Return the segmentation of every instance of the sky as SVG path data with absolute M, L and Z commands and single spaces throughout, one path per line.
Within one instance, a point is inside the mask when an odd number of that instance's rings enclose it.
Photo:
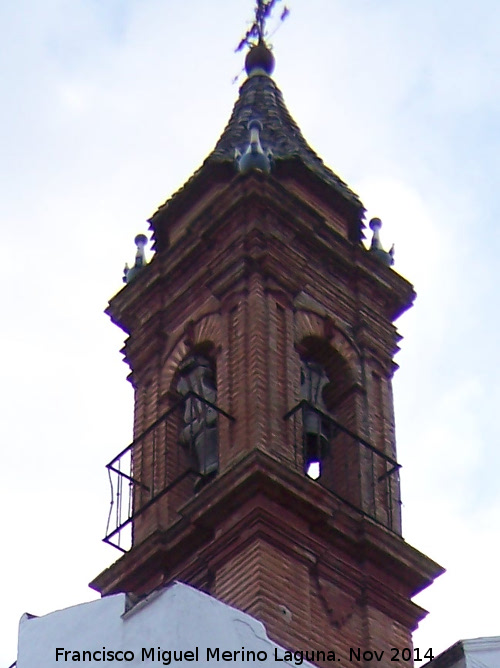
M 0 666 L 15 661 L 18 620 L 24 612 L 40 615 L 96 597 L 86 584 L 120 555 L 102 542 L 110 499 L 105 465 L 132 439 L 132 392 L 120 351 L 125 335 L 102 313 L 108 301 L 120 288 L 124 262 L 134 262 L 134 235 L 147 231 L 147 218 L 197 169 L 224 129 L 242 81 L 243 55 L 233 53 L 253 14 L 252 0 L 43 0 L 4 0 L 0 5 L 2 44 L 0 51 L 0 186 L 2 342 L 1 426 L 2 596 L 0 607 Z M 396 244 L 395 269 L 416 285 L 416 306 L 397 322 L 402 339 L 394 385 L 398 457 L 402 467 L 403 529 L 407 541 L 448 569 L 446 573 L 414 600 L 431 612 L 414 635 L 414 646 L 439 652 L 459 639 L 499 634 L 500 453 L 499 448 L 500 365 L 498 297 L 500 241 L 497 196 L 500 172 L 500 6 L 497 0 L 441 2 L 422 0 L 289 0 L 290 16 L 271 40 L 277 62 L 274 78 L 311 147 L 361 196 L 370 216 L 381 217 L 384 245 Z

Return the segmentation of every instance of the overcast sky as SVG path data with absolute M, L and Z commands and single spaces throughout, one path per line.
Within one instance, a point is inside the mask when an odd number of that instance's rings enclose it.
M 243 55 L 232 53 L 252 17 L 252 0 L 3 0 L 0 4 L 2 43 L 0 50 L 0 179 L 2 327 L 2 580 L 0 666 L 15 660 L 18 619 L 25 611 L 39 615 L 95 597 L 86 584 L 120 555 L 101 542 L 110 501 L 105 464 L 131 440 L 132 392 L 120 353 L 124 336 L 102 313 L 108 299 L 120 289 L 124 261 L 133 261 L 135 233 L 147 231 L 146 218 L 189 177 L 212 148 L 228 119 L 240 85 L 231 82 L 242 69 Z M 291 15 L 272 40 L 277 61 L 275 76 L 289 109 L 313 148 L 360 196 L 371 215 L 383 219 L 382 241 L 396 246 L 396 270 L 413 282 L 419 295 L 414 308 L 397 323 L 403 336 L 394 385 L 405 539 L 447 568 L 447 573 L 415 600 L 431 612 L 415 636 L 416 647 L 441 651 L 460 638 L 499 634 L 500 455 L 499 450 L 500 370 L 498 296 L 500 243 L 497 195 L 500 178 L 500 3 L 496 0 L 289 0 Z

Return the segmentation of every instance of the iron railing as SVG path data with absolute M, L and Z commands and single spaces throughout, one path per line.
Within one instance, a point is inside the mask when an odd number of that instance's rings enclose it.
M 399 493 L 399 464 L 392 458 L 304 399 L 283 417 L 291 423 L 295 463 L 299 469 L 308 459 L 308 450 L 314 450 L 321 469 L 317 482 L 327 488 L 339 499 L 395 532 L 400 533 L 401 503 Z M 192 479 L 193 483 L 209 479 L 193 466 L 194 452 L 179 442 L 180 431 L 184 428 L 183 411 L 186 401 L 195 399 L 206 407 L 212 409 L 220 416 L 232 422 L 234 418 L 223 410 L 194 392 L 190 392 L 155 421 L 107 465 L 111 489 L 111 500 L 104 541 L 125 553 L 133 545 L 134 525 L 139 526 L 144 513 L 162 498 Z M 318 419 L 317 446 L 304 429 L 306 412 L 309 417 L 314 413 Z
M 308 460 L 308 450 L 312 451 L 320 469 L 314 477 L 318 483 L 330 490 L 336 497 L 396 533 L 400 533 L 401 504 L 399 485 L 399 470 L 401 466 L 392 458 L 317 408 L 306 400 L 302 400 L 283 417 L 287 421 L 291 421 L 295 463 L 298 467 L 303 466 L 306 474 L 306 464 Z M 306 416 L 311 421 L 311 413 L 317 416 L 317 434 L 305 433 Z
M 107 466 L 111 490 L 111 499 L 104 541 L 123 552 L 127 552 L 133 544 L 134 522 L 163 497 L 180 485 L 185 480 L 191 477 L 194 482 L 204 477 L 194 466 L 194 455 L 192 447 L 187 448 L 179 442 L 180 429 L 184 426 L 182 419 L 182 411 L 187 401 L 195 399 L 206 407 L 212 409 L 219 415 L 230 421 L 235 421 L 233 417 L 216 405 L 194 392 L 189 392 L 177 403 L 165 412 L 111 461 Z

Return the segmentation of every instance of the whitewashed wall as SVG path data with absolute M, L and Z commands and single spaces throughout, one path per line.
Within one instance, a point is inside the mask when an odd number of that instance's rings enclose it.
M 60 648 L 71 652 L 96 651 L 129 652 L 128 658 L 134 655 L 133 660 L 107 660 L 102 664 L 126 666 L 163 665 L 169 655 L 158 655 L 157 651 L 194 651 L 198 648 L 199 663 L 205 665 L 225 663 L 214 658 L 207 662 L 207 648 L 219 648 L 221 652 L 245 649 L 267 653 L 267 660 L 256 662 L 264 668 L 288 668 L 289 662 L 275 662 L 284 656 L 284 650 L 268 639 L 264 626 L 250 616 L 234 609 L 186 585 L 178 583 L 152 595 L 125 613 L 126 595 L 118 594 L 35 618 L 23 616 L 20 623 L 17 668 L 49 668 L 67 665 L 89 665 L 89 661 L 74 662 L 73 654 L 61 655 L 56 661 L 56 649 Z M 183 660 L 169 665 L 185 668 L 195 667 L 195 662 Z M 149 650 L 155 648 L 154 659 L 144 657 L 143 649 Z M 231 665 L 249 665 L 237 658 Z
M 460 641 L 443 652 L 432 661 L 421 668 L 500 668 L 500 636 L 495 637 L 487 637 Z M 456 656 L 455 660 L 452 658 Z

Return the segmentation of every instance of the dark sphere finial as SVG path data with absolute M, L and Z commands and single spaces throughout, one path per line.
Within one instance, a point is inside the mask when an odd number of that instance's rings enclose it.
M 382 222 L 380 218 L 372 218 L 369 223 L 369 227 L 373 230 L 371 231 L 380 230 L 382 226 Z
M 139 248 L 143 248 L 147 245 L 148 241 L 148 239 L 146 235 L 143 234 L 139 234 L 135 237 L 134 241 L 137 247 Z
M 245 61 L 245 68 L 248 76 L 254 71 L 258 69 L 262 70 L 269 76 L 273 73 L 275 65 L 275 59 L 271 51 L 262 39 L 258 44 L 251 47 L 247 54 Z

